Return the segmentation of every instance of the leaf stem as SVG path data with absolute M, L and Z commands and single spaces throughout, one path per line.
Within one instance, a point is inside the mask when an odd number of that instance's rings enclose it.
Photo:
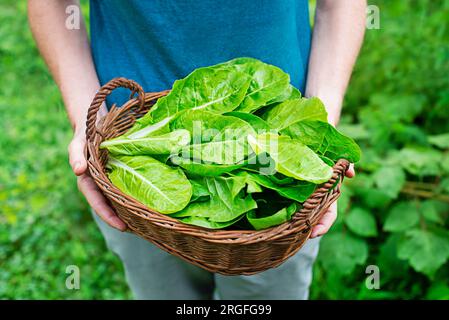
M 420 190 L 410 187 L 406 185 L 401 191 L 401 193 L 402 193 L 423 198 L 430 198 L 438 200 L 449 203 L 449 195 L 437 194 L 431 191 L 424 190 Z
M 423 189 L 430 190 L 434 190 L 436 187 L 437 189 L 437 184 L 433 183 L 429 183 L 414 181 L 407 181 L 405 184 L 406 187 Z

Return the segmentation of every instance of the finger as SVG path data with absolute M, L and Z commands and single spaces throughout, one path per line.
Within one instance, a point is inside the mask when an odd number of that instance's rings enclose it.
M 76 136 L 71 142 L 68 147 L 69 155 L 69 162 L 71 166 L 74 173 L 79 176 L 85 173 L 87 168 L 87 164 L 84 153 L 85 144 L 85 140 Z
M 354 165 L 351 163 L 348 170 L 346 171 L 345 176 L 349 178 L 353 178 L 355 176 L 355 172 Z
M 311 238 L 313 238 L 324 235 L 326 233 L 327 233 L 330 228 L 335 221 L 337 217 L 337 210 L 336 203 L 334 203 L 323 216 L 319 222 L 313 229 L 311 234 Z
M 104 221 L 111 226 L 121 231 L 125 231 L 127 228 L 126 224 L 119 218 L 107 202 L 106 198 L 103 195 L 95 184 L 91 177 L 83 175 L 78 178 L 78 186 L 80 190 L 84 195 L 89 204 L 98 216 Z

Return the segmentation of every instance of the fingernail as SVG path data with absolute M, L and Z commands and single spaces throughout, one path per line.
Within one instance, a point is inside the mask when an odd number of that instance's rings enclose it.
M 80 167 L 80 162 L 78 161 L 74 163 L 74 171 L 78 171 Z

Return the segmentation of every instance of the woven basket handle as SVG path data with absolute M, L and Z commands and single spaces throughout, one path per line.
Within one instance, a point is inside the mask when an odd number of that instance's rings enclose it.
M 130 89 L 132 92 L 130 99 L 137 93 L 140 107 L 138 108 L 143 108 L 145 103 L 144 96 L 144 92 L 141 86 L 135 81 L 119 77 L 121 78 L 115 78 L 110 81 L 101 87 L 95 96 L 88 110 L 86 124 L 86 140 L 94 136 L 96 130 L 97 116 L 99 110 L 106 98 L 114 89 L 122 87 Z
M 323 196 L 327 193 L 333 188 L 335 183 L 339 180 L 343 180 L 346 172 L 349 168 L 350 163 L 344 159 L 339 159 L 333 168 L 334 172 L 332 176 L 329 181 L 325 183 L 316 190 L 309 199 L 308 199 L 303 203 L 303 207 L 297 212 L 296 212 L 292 218 L 294 221 L 299 219 L 302 217 L 306 217 L 306 223 L 310 224 L 309 219 L 312 212 L 315 208 L 321 204 L 321 200 Z

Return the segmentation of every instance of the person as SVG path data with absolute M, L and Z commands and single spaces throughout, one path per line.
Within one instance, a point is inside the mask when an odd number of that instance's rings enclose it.
M 90 43 L 83 20 L 77 28 L 67 27 L 69 15 L 80 4 L 74 0 L 28 0 L 28 11 L 30 26 L 40 51 L 61 92 L 74 133 L 68 149 L 70 165 L 77 176 L 78 187 L 95 213 L 94 217 L 105 237 L 108 247 L 118 254 L 124 264 L 126 277 L 135 299 L 307 299 L 312 275 L 312 267 L 318 251 L 319 237 L 327 232 L 337 216 L 336 204 L 332 206 L 312 231 L 311 238 L 298 253 L 279 267 L 251 276 L 224 276 L 207 272 L 162 251 L 150 243 L 130 233 L 125 233 L 126 225 L 117 216 L 88 173 L 84 154 L 86 113 L 91 101 L 101 85 L 118 76 L 133 79 L 142 85 L 145 91 L 159 91 L 170 88 L 174 81 L 185 76 L 197 67 L 211 65 L 242 56 L 253 57 L 277 66 L 290 74 L 292 84 L 307 96 L 318 96 L 326 106 L 331 124 L 337 125 L 346 88 L 364 36 L 366 0 L 317 0 L 313 33 L 310 26 L 308 0 L 302 0 L 242 0 L 238 1 L 212 0 L 143 1 L 131 0 L 90 1 Z M 112 102 L 123 103 L 130 92 L 114 92 L 99 112 L 104 116 Z M 351 168 L 346 175 L 352 177 L 355 171 Z

